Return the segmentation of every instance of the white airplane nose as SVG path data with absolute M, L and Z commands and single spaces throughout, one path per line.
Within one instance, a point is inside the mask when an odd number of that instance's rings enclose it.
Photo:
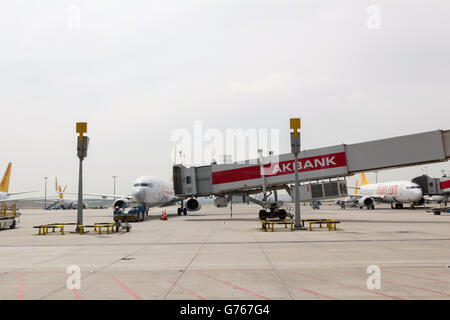
M 141 189 L 137 189 L 133 194 L 133 197 L 136 202 L 144 202 L 145 200 L 146 193 L 145 190 Z

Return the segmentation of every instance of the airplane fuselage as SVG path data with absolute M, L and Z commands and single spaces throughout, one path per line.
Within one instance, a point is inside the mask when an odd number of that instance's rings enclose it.
M 364 197 L 364 196 L 377 198 L 376 201 L 390 203 L 410 203 L 419 202 L 423 196 L 420 186 L 410 181 L 392 181 L 394 182 L 379 183 L 364 185 L 360 187 L 359 195 Z

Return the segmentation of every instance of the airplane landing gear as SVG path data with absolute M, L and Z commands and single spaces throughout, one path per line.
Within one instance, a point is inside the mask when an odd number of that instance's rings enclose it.
M 268 218 L 278 218 L 281 220 L 285 220 L 287 216 L 287 211 L 283 209 L 276 210 L 272 210 L 272 208 L 270 211 L 262 210 L 259 211 L 259 218 L 260 220 L 264 220 Z
M 181 202 L 181 207 L 179 208 L 177 208 L 177 214 L 180 216 L 183 212 L 183 215 L 187 215 L 187 210 L 184 206 L 184 204 L 185 203 Z

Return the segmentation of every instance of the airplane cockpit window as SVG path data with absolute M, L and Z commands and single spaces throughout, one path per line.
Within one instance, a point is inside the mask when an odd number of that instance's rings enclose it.
M 132 186 L 136 187 L 153 187 L 153 184 L 149 183 L 137 183 Z

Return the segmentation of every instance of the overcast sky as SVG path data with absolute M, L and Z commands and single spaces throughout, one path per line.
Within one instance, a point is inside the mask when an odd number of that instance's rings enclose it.
M 191 1 L 45 0 L 39 1 L 18 0 L 0 2 L 0 101 L 2 110 L 0 168 L 2 174 L 9 161 L 14 163 L 9 191 L 43 190 L 43 176 L 49 176 L 49 190 L 53 190 L 55 176 L 73 192 L 77 190 L 78 160 L 76 156 L 75 121 L 87 121 L 91 141 L 85 165 L 85 190 L 90 192 L 113 193 L 113 174 L 118 175 L 118 193 L 129 194 L 132 181 L 140 175 L 155 175 L 167 180 L 171 177 L 173 143 L 170 135 L 179 128 L 193 129 L 193 121 L 200 120 L 205 129 L 280 129 L 280 152 L 289 152 L 289 117 L 302 117 L 302 146 L 306 149 L 344 143 L 352 143 L 437 129 L 450 129 L 450 3 L 445 1 L 321 1 L 257 0 Z M 410 179 L 422 173 L 423 166 L 379 172 L 378 180 Z M 450 169 L 450 163 L 427 165 L 429 175 L 440 177 L 440 169 Z M 371 5 L 379 9 L 381 19 L 375 21 Z

